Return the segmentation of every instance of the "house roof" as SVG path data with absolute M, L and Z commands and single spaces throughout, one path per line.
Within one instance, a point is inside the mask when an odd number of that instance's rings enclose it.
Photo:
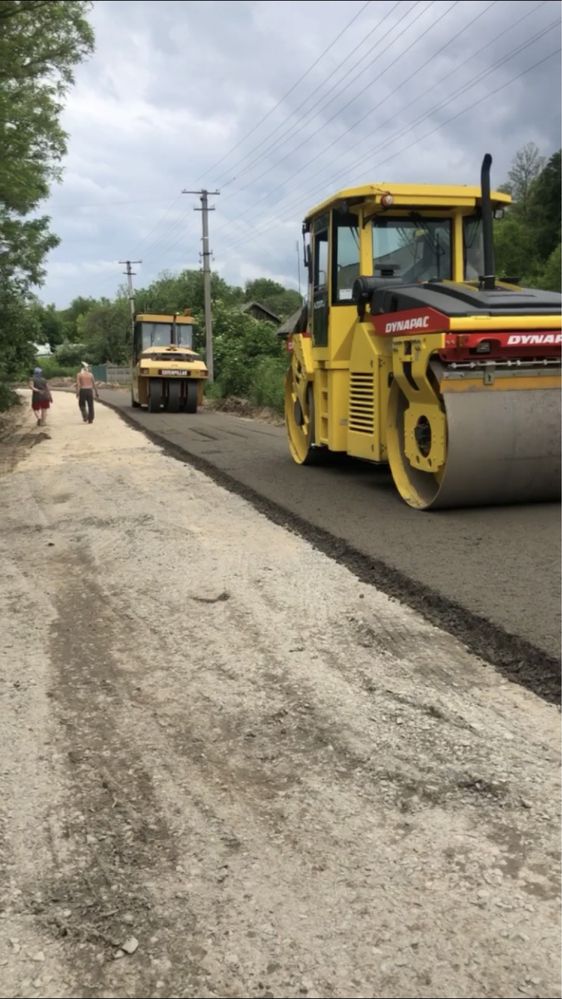
M 242 312 L 249 312 L 252 307 L 256 308 L 263 312 L 270 317 L 275 323 L 280 323 L 282 319 L 266 306 L 256 301 L 250 301 L 244 305 L 241 309 Z

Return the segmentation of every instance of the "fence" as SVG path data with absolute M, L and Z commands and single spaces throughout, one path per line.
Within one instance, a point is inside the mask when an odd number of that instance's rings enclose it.
M 92 371 L 93 375 L 96 380 L 101 382 L 126 384 L 130 382 L 131 378 L 131 371 L 129 366 L 125 367 L 108 364 L 104 365 L 92 365 Z

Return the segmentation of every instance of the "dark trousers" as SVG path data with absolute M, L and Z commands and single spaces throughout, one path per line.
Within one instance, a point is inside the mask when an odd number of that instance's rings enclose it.
M 92 389 L 84 388 L 80 388 L 79 393 L 79 405 L 84 421 L 92 423 L 94 419 L 94 395 Z

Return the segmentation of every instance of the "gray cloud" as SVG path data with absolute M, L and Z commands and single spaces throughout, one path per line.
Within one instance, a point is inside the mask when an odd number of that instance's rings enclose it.
M 79 71 L 63 117 L 70 139 L 63 181 L 45 206 L 63 243 L 49 256 L 47 281 L 40 297 L 62 306 L 76 295 L 112 295 L 121 281 L 118 259 L 142 257 L 137 283 L 146 284 L 163 270 L 199 266 L 200 215 L 191 211 L 197 199 L 181 195 L 182 188 L 221 186 L 210 228 L 216 268 L 230 283 L 263 274 L 296 284 L 296 245 L 301 217 L 310 206 L 342 187 L 377 180 L 476 183 L 483 151 L 493 152 L 495 183 L 504 180 L 515 151 L 532 139 L 547 156 L 560 146 L 560 54 L 514 79 L 559 47 L 559 25 L 532 40 L 559 17 L 558 2 L 432 2 L 372 2 L 279 107 L 274 106 L 362 7 L 364 2 L 209 2 L 100 0 L 93 12 L 98 51 Z

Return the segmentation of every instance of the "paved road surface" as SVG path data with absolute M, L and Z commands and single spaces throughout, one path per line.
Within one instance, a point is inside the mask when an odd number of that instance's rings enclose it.
M 201 412 L 193 416 L 185 414 L 154 414 L 131 409 L 129 392 L 107 391 L 101 396 L 138 424 L 273 503 L 331 536 L 336 555 L 340 540 L 375 564 L 375 580 L 394 596 L 400 596 L 423 611 L 438 608 L 434 616 L 483 654 L 494 655 L 488 644 L 502 641 L 477 617 L 539 649 L 549 657 L 559 657 L 560 615 L 560 507 L 556 503 L 421 513 L 408 508 L 397 495 L 388 470 L 348 460 L 320 468 L 298 468 L 288 456 L 284 428 L 223 413 Z M 512 667 L 518 654 L 525 658 L 526 651 L 515 646 L 506 653 Z

